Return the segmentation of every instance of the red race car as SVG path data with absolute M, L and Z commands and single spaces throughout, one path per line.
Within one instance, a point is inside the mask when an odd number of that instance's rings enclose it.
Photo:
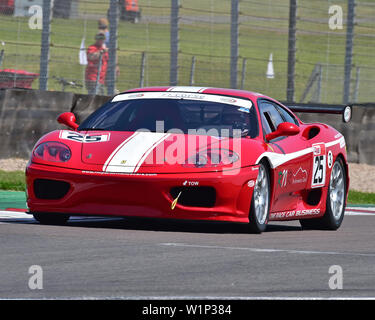
M 305 124 L 291 111 L 310 112 L 341 113 L 346 122 L 351 118 L 351 108 L 339 106 L 328 108 L 294 106 L 287 108 L 275 100 L 261 94 L 238 90 L 190 87 L 151 87 L 131 90 L 117 95 L 78 125 L 72 112 L 59 115 L 58 121 L 68 126 L 70 130 L 57 130 L 43 136 L 35 145 L 26 171 L 27 183 L 27 203 L 31 214 L 41 223 L 63 224 L 73 215 L 124 216 L 224 221 L 247 223 L 251 232 L 260 233 L 265 230 L 269 221 L 300 220 L 302 227 L 336 230 L 342 223 L 348 193 L 349 179 L 345 140 L 342 134 L 327 125 L 318 123 Z

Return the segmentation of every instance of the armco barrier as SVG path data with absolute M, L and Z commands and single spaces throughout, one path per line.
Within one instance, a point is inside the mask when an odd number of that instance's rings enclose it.
M 98 96 L 80 95 L 71 93 L 13 89 L 0 90 L 0 158 L 8 158 L 13 157 L 28 158 L 33 147 L 39 138 L 47 132 L 62 128 L 56 121 L 57 116 L 62 112 L 71 111 L 75 113 L 78 123 L 82 122 L 87 116 L 111 98 L 107 96 Z M 345 136 L 349 161 L 359 163 L 375 164 L 375 103 L 354 105 L 352 121 L 347 124 L 343 123 L 340 115 L 314 114 L 298 114 L 304 122 L 321 122 L 330 125 L 338 130 Z

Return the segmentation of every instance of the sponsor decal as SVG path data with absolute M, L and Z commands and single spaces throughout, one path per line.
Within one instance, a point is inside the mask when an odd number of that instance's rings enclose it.
M 226 103 L 234 104 L 238 101 L 237 100 L 233 98 L 228 98 L 224 97 L 219 100 Z
M 313 170 L 311 186 L 313 188 L 321 187 L 325 185 L 326 169 L 326 147 L 324 143 L 317 143 L 319 144 L 314 144 L 312 145 L 313 151 Z
M 182 193 L 183 192 L 179 192 L 178 196 L 174 200 L 171 205 L 171 210 L 174 210 L 176 205 L 177 205 L 178 200 Z
M 302 167 L 301 166 L 293 176 L 291 183 L 294 184 L 305 183 L 307 180 L 307 170 L 302 169 Z
M 60 130 L 59 138 L 61 139 L 74 141 L 84 143 L 106 142 L 110 140 L 110 133 L 92 134 L 83 134 L 76 132 L 62 130 L 61 132 Z
M 214 102 L 232 105 L 241 108 L 249 110 L 252 106 L 252 102 L 250 100 L 237 98 L 225 97 L 218 95 L 204 94 L 199 92 L 193 91 L 177 92 L 170 90 L 171 91 L 155 92 L 145 92 L 141 94 L 137 93 L 120 94 L 116 96 L 112 99 L 112 102 L 124 101 L 138 99 L 185 99 L 203 101 Z
M 198 186 L 199 184 L 199 182 L 197 181 L 190 181 L 186 180 L 181 184 L 184 186 Z
M 320 214 L 320 210 L 319 208 L 317 209 L 295 210 L 290 211 L 278 212 L 274 213 L 270 213 L 270 219 L 286 219 L 290 218 L 307 216 L 314 215 L 318 215 Z
M 94 171 L 84 170 L 80 172 L 83 174 L 92 174 L 109 175 L 115 175 L 132 176 L 157 176 L 157 174 L 155 173 L 135 173 L 117 172 L 112 172 Z
M 247 184 L 249 186 L 247 187 L 253 188 L 255 185 L 255 181 L 253 180 L 249 180 Z
M 287 183 L 288 170 L 283 170 L 278 173 L 278 185 L 281 187 L 285 187 Z
M 250 110 L 247 108 L 242 108 L 244 107 L 240 108 L 239 107 L 238 111 L 248 113 L 250 113 Z
M 278 184 L 280 187 L 284 187 L 288 185 L 306 183 L 307 179 L 307 170 L 303 170 L 301 166 L 294 174 L 289 174 L 288 176 L 288 170 L 279 171 L 278 176 Z
M 200 100 L 204 100 L 205 98 L 205 96 L 200 94 L 189 93 L 181 92 L 177 92 L 169 93 L 171 92 L 166 92 L 161 95 L 161 98 L 172 98 L 185 99 Z
M 327 160 L 327 164 L 329 168 L 332 168 L 333 162 L 333 156 L 332 151 L 329 151 L 328 153 Z
M 323 143 L 316 143 L 318 144 L 314 144 L 312 145 L 313 151 L 313 155 L 316 156 L 325 155 L 326 151 L 325 148 L 325 144 Z

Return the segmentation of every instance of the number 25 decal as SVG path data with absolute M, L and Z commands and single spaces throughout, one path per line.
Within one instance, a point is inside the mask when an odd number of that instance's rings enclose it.
M 324 144 L 319 144 L 313 145 L 314 151 L 312 178 L 312 188 L 320 187 L 324 186 L 325 182 L 326 172 L 326 155 L 325 144 L 323 143 Z

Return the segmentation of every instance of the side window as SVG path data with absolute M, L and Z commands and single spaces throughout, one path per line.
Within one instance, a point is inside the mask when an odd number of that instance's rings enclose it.
M 285 121 L 284 122 L 292 123 L 298 125 L 298 123 L 294 117 L 286 110 L 280 106 L 278 105 L 276 105 L 276 107 L 281 114 Z
M 259 110 L 261 115 L 262 121 L 263 130 L 265 131 L 265 134 L 275 131 L 280 123 L 285 122 L 281 116 L 280 112 L 279 112 L 273 104 L 266 101 L 261 101 L 259 104 Z

